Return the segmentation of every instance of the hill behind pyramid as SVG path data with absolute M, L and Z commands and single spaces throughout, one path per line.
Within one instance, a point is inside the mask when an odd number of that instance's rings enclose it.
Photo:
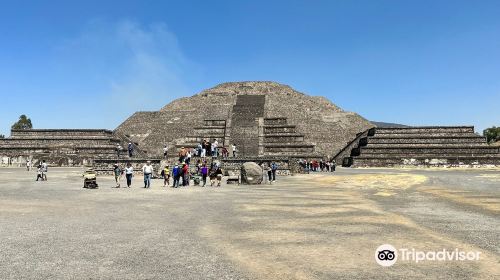
M 159 112 L 137 112 L 117 128 L 118 131 L 129 136 L 151 155 L 159 155 L 166 143 L 173 153 L 176 148 L 194 146 L 203 139 L 217 139 L 227 147 L 235 143 L 242 156 L 333 156 L 359 133 L 374 126 L 372 123 L 355 113 L 344 111 L 324 97 L 310 96 L 295 90 L 291 87 L 274 82 L 232 82 L 221 84 L 190 97 L 186 97 L 175 100 L 163 107 Z

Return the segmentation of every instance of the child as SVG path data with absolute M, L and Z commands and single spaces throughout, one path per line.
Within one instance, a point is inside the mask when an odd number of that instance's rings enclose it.
M 211 185 L 211 187 L 213 187 L 217 178 L 217 176 L 215 172 L 216 171 L 212 169 L 209 176 Z
M 223 175 L 222 171 L 220 167 L 217 167 L 217 171 L 216 169 L 215 173 L 217 180 L 217 187 L 221 187 L 221 183 Z
M 162 175 L 164 179 L 164 183 L 163 187 L 165 187 L 169 185 L 170 173 L 169 169 L 169 165 L 166 165 L 162 171 Z

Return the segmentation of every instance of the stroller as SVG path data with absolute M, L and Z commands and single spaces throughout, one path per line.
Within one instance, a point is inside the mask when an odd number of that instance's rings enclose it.
M 89 168 L 90 169 L 87 169 L 83 175 L 84 179 L 84 184 L 83 188 L 92 189 L 97 189 L 98 187 L 98 185 L 96 181 L 97 174 L 96 173 L 93 169 Z

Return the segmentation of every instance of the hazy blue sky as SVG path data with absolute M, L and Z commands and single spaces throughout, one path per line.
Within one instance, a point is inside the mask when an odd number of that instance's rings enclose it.
M 469 124 L 476 125 L 478 130 L 500 123 L 500 1 L 433 1 L 378 0 L 356 1 L 144 1 L 44 1 L 0 0 L 0 134 L 9 134 L 10 125 L 23 113 L 32 118 L 35 128 L 114 128 L 135 111 L 158 109 L 177 97 L 191 95 L 222 82 L 249 80 L 271 80 L 286 84 L 308 94 L 325 96 L 346 110 L 354 111 L 371 120 L 403 123 L 413 125 L 448 125 Z

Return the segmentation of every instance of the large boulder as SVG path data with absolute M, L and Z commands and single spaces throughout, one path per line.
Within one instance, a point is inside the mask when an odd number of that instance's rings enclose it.
M 254 162 L 247 162 L 242 165 L 241 170 L 241 182 L 244 184 L 250 184 L 252 185 L 257 184 L 261 184 L 263 180 L 262 169 L 259 165 Z

